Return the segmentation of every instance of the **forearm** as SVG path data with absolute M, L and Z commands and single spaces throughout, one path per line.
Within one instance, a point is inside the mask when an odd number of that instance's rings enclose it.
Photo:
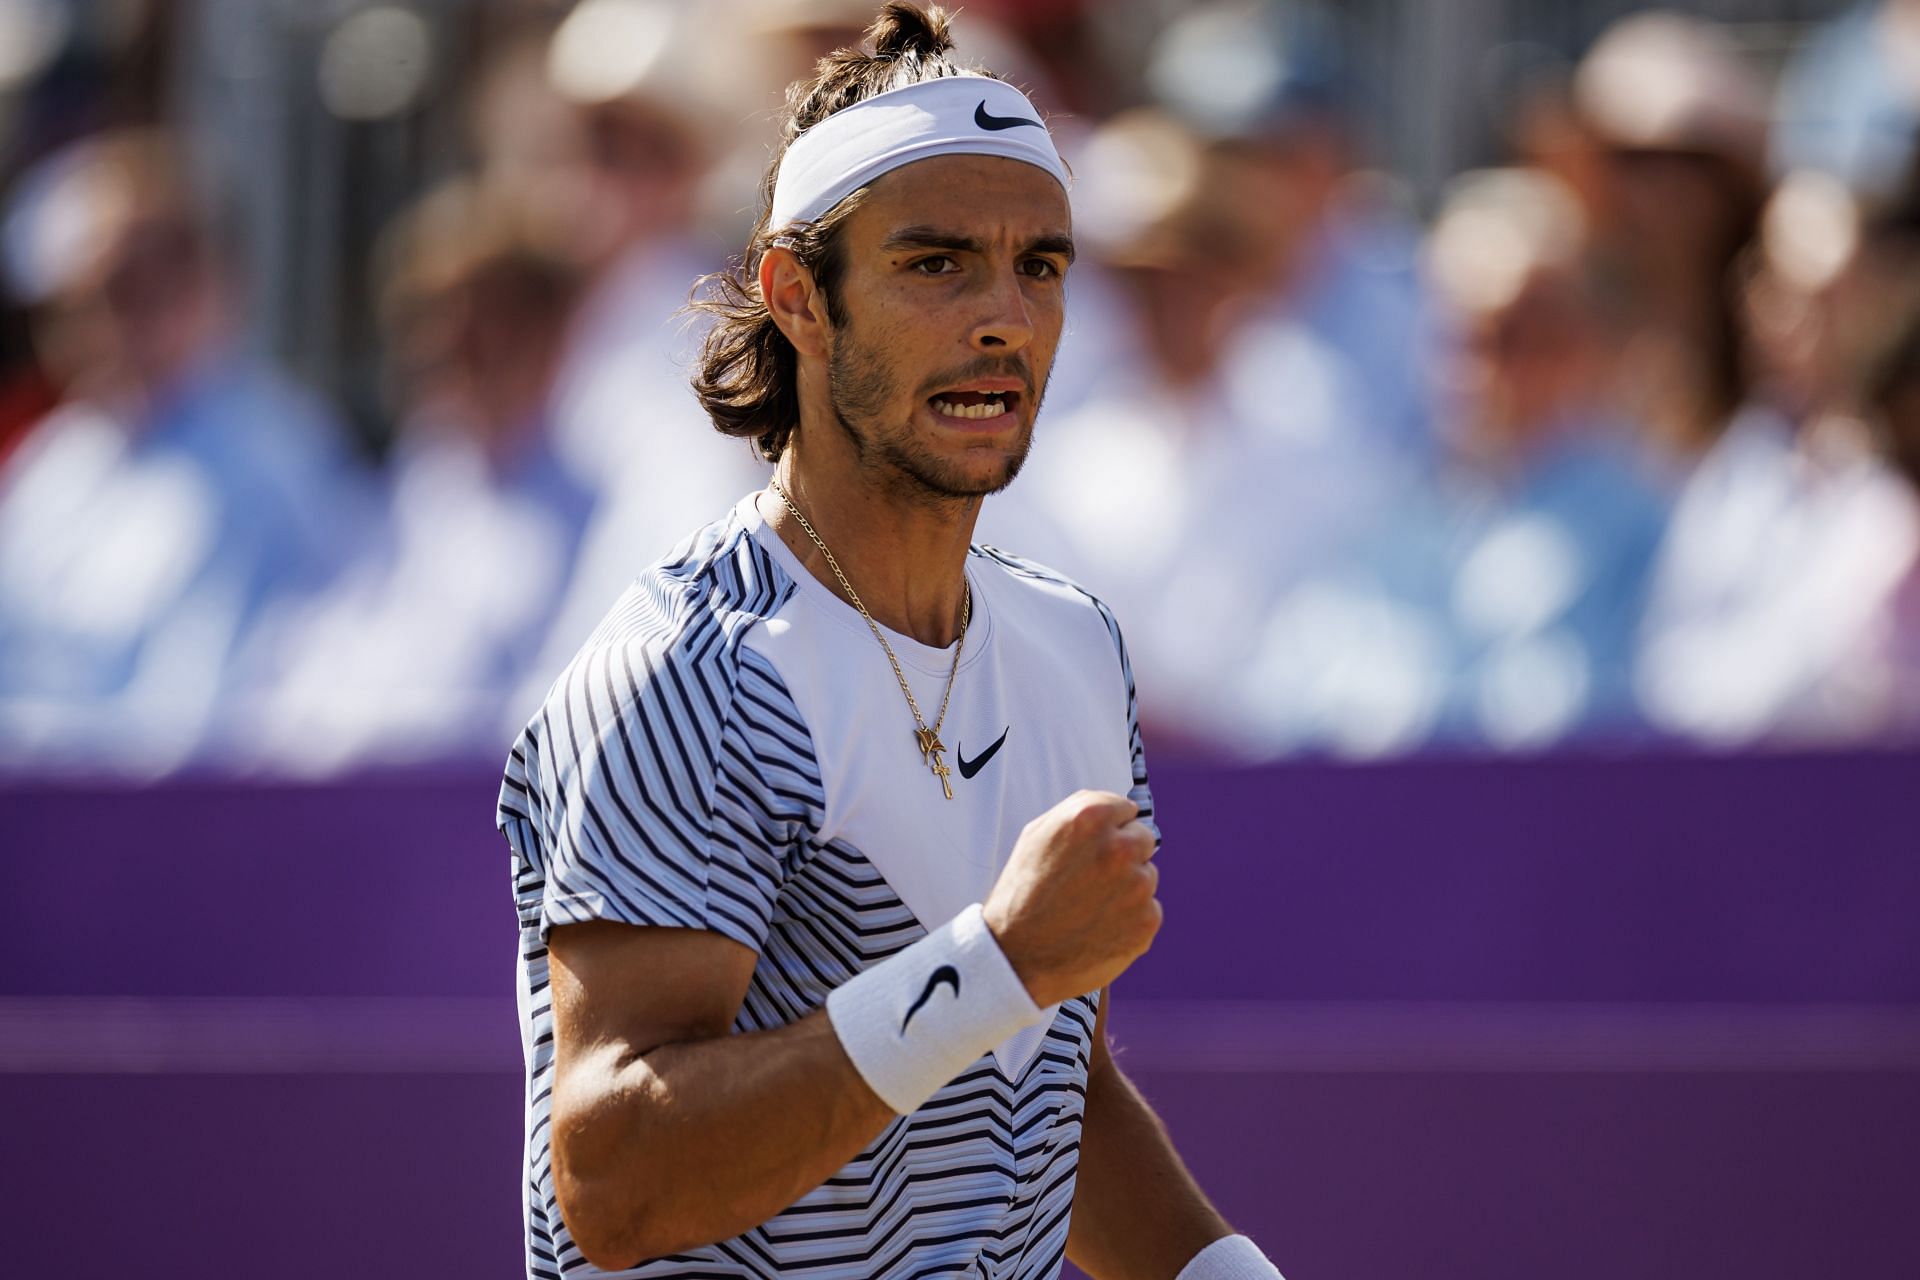
M 975 906 L 895 955 L 856 974 L 829 994 L 825 1009 L 778 1030 L 734 1036 L 714 1020 L 671 1022 L 685 1031 L 662 1036 L 643 1023 L 616 1028 L 597 1022 L 561 948 L 555 950 L 556 1070 L 554 1151 L 556 1186 L 567 1227 L 592 1261 L 622 1264 L 732 1237 L 778 1214 L 853 1158 L 897 1115 L 909 1114 L 994 1045 L 1043 1017 Z M 731 955 L 736 944 L 723 943 L 717 955 Z
M 825 1009 L 775 1031 L 729 1034 L 760 958 L 743 942 L 706 931 L 587 921 L 553 929 L 549 943 L 555 1055 L 550 1142 L 557 1200 L 572 1239 L 595 1265 L 615 1267 L 729 1238 L 776 1216 L 854 1158 L 898 1115 L 909 1115 L 998 1044 L 1047 1018 L 1045 1003 L 1103 985 L 1145 949 L 1159 924 L 1152 832 L 1136 820 L 1137 807 L 1123 798 L 1082 791 L 1027 826 L 987 905 L 972 905 L 913 944 L 853 974 L 828 994 Z
M 621 1265 L 732 1237 L 774 1216 L 826 1180 L 868 1145 L 895 1116 L 859 1076 L 823 1010 L 780 1029 L 658 1047 L 638 1056 L 611 1044 L 589 1050 L 561 1076 L 574 1096 L 556 1099 L 555 1114 L 569 1129 L 555 1141 L 557 1191 L 571 1233 L 598 1266 Z
M 1067 1251 L 1074 1264 L 1098 1280 L 1170 1280 L 1209 1243 L 1232 1233 L 1181 1161 L 1159 1119 L 1129 1079 L 1111 1060 L 1102 1060 L 1089 1079 L 1075 1199 Z

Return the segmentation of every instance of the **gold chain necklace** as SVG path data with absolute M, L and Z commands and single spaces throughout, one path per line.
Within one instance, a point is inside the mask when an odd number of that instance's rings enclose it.
M 924 760 L 938 778 L 947 799 L 953 798 L 949 780 L 950 770 L 941 757 L 946 748 L 939 736 L 949 704 L 970 620 L 971 606 L 970 582 L 966 585 L 960 630 L 939 714 L 932 726 L 928 727 L 897 657 L 882 632 L 841 569 L 827 545 L 776 479 L 770 478 L 772 488 L 821 552 L 846 595 L 863 617 L 886 655 L 915 720 L 915 738 Z

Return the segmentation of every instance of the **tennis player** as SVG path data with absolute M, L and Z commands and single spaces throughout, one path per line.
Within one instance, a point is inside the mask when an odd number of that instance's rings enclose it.
M 527 1097 L 525 1213 L 530 1276 L 1053 1277 L 1067 1256 L 1095 1277 L 1200 1280 L 1278 1276 L 1270 1261 L 1214 1212 L 1104 1043 L 1108 984 L 1148 947 L 1159 925 L 1155 832 L 1126 656 L 1112 615 L 1069 581 L 968 541 L 983 497 L 1012 481 L 1026 451 L 1063 322 L 1063 280 L 1073 256 L 1065 168 L 1035 107 L 1011 85 L 955 65 L 944 14 L 891 3 L 868 34 L 874 52 L 840 51 L 791 93 L 786 142 L 765 185 L 769 209 L 718 311 L 695 387 L 722 431 L 751 439 L 776 465 L 774 479 L 641 575 L 567 668 L 513 750 L 499 804 L 516 871 Z

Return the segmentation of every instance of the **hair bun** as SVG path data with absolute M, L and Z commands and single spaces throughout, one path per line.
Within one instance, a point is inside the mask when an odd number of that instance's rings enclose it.
M 926 8 L 901 0 L 891 0 L 867 32 L 875 57 L 883 59 L 928 58 L 947 52 L 955 46 L 950 31 L 951 20 L 946 11 L 936 6 Z

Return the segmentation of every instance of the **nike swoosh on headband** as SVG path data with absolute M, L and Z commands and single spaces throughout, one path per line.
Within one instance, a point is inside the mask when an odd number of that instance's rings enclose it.
M 776 230 L 821 217 L 852 192 L 903 165 L 945 155 L 980 155 L 1006 158 L 1043 169 L 1065 190 L 1072 180 L 1036 107 L 1017 87 L 987 77 L 964 75 L 938 77 L 878 94 L 833 113 L 797 135 L 780 160 L 767 225 Z
M 983 98 L 974 112 L 974 121 L 982 130 L 999 131 L 1022 126 L 1044 128 L 1040 121 L 1018 117 L 1002 117 L 991 115 L 986 108 L 986 102 Z

